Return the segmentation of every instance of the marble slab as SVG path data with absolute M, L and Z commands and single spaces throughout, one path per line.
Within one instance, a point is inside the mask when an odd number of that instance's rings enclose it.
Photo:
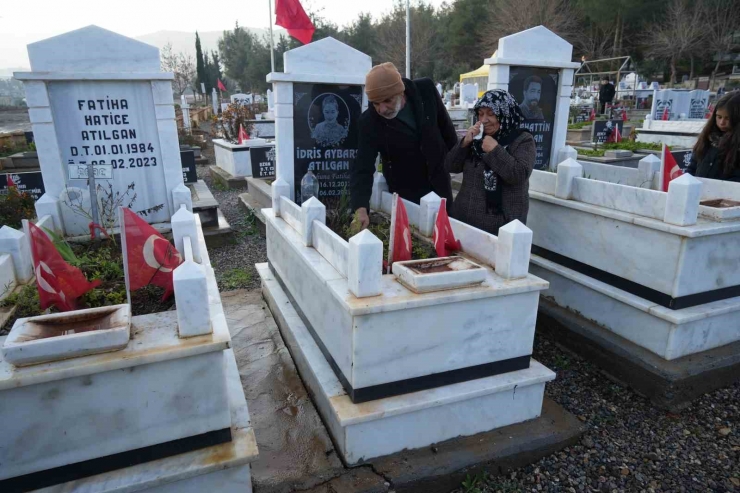
M 313 248 L 305 247 L 299 234 L 270 209 L 263 209 L 267 224 L 267 255 L 272 266 L 349 383 L 355 389 L 530 355 L 532 348 L 539 292 L 547 286 L 546 282 L 530 275 L 520 279 L 506 280 L 487 267 L 483 282 L 475 286 L 418 294 L 403 286 L 394 275 L 384 275 L 380 281 L 380 295 L 360 298 L 353 295 L 349 288 L 348 280 Z
M 740 297 L 723 300 L 679 310 L 671 310 L 618 289 L 538 256 L 532 255 L 530 269 L 550 282 L 550 288 L 542 295 L 562 307 L 578 313 L 584 317 L 667 360 L 672 360 L 718 347 L 740 340 Z
M 740 251 L 733 247 L 740 239 L 740 222 L 713 223 L 699 217 L 696 225 L 685 227 L 673 226 L 658 220 L 570 200 L 563 200 L 537 192 L 530 192 L 530 210 L 527 223 L 534 233 L 532 244 L 637 283 L 675 298 L 732 286 L 740 285 Z
M 342 276 L 347 277 L 348 269 L 349 244 L 325 225 L 319 222 L 314 222 L 312 233 L 312 245 Z
M 0 430 L 3 438 L 0 448 L 0 479 L 18 476 L 223 429 L 230 426 L 230 416 L 225 404 L 227 400 L 223 350 L 149 363 L 131 364 L 124 367 L 82 374 L 3 390 L 0 394 Z M 118 356 L 125 351 L 63 361 L 81 368 L 94 357 Z M 177 327 L 173 317 L 159 319 L 162 328 L 177 337 Z M 130 345 L 135 345 L 143 330 L 134 317 L 134 339 Z M 55 363 L 20 369 L 20 373 Z M 167 349 L 149 346 L 148 353 Z M 10 364 L 2 359 L 0 366 L 5 371 Z
M 458 288 L 482 283 L 486 277 L 485 269 L 480 266 L 461 257 L 394 262 L 392 272 L 402 284 L 416 293 L 423 293 Z M 450 270 L 437 272 L 417 272 L 416 267 L 424 265 L 432 266 L 436 265 L 449 266 Z
M 38 490 L 38 493 L 60 493 L 73 491 L 79 493 L 120 493 L 138 491 L 153 493 L 200 493 L 204 492 L 235 493 L 252 493 L 250 464 L 258 458 L 257 445 L 233 352 L 230 348 L 223 353 L 226 364 L 226 376 L 231 422 L 232 441 L 230 442 L 90 477 Z
M 15 270 L 13 262 L 13 259 L 10 254 L 4 254 L 0 254 L 0 301 L 10 295 L 14 290 L 16 286 Z
M 250 139 L 243 144 L 234 144 L 223 139 L 213 139 L 216 165 L 223 169 L 234 177 L 239 177 L 252 176 L 251 158 L 250 148 L 265 146 L 269 142 L 265 139 Z
M 584 178 L 575 178 L 573 186 L 573 200 L 650 218 L 663 220 L 666 208 L 667 194 L 657 191 Z
M 404 395 L 354 405 L 347 395 L 284 292 L 265 264 L 257 264 L 257 269 L 262 279 L 264 294 L 303 380 L 315 398 L 315 402 L 345 461 L 352 465 L 373 458 L 408 449 L 418 448 L 459 436 L 471 435 L 535 418 L 540 416 L 545 383 L 554 379 L 556 375 L 533 359 L 528 369 Z

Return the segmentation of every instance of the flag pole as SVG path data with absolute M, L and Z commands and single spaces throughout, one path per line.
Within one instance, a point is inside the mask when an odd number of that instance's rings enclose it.
M 410 0 L 406 0 L 406 71 L 405 69 L 407 79 L 411 79 L 411 45 L 410 22 Z
M 271 65 L 271 71 L 275 73 L 274 45 L 273 32 L 272 14 L 272 10 L 271 8 L 272 4 L 272 0 L 268 0 L 268 5 L 270 28 L 270 43 Z
M 121 242 L 122 253 L 124 273 L 127 302 L 131 308 L 131 301 L 128 256 L 125 229 L 125 220 L 123 211 L 123 207 L 119 207 L 118 211 L 119 221 L 119 227 Z
M 390 227 L 390 234 L 388 255 L 388 259 L 387 274 L 391 273 L 393 258 L 394 239 L 395 233 L 395 227 L 397 212 L 398 194 L 394 192 L 393 197 Z

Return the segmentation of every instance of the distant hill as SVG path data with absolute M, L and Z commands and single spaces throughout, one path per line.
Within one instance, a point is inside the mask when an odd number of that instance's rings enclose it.
M 136 37 L 135 39 L 157 47 L 161 49 L 168 43 L 171 43 L 173 52 L 177 53 L 181 52 L 195 57 L 195 32 L 167 31 L 159 31 L 157 32 Z M 210 31 L 206 32 L 199 32 L 199 36 L 201 41 L 202 49 L 209 52 L 218 49 L 218 40 L 223 36 L 223 31 Z M 261 39 L 269 37 L 269 28 L 246 28 L 249 31 Z M 276 27 L 273 32 L 276 42 L 279 37 L 280 33 L 287 34 L 283 28 Z

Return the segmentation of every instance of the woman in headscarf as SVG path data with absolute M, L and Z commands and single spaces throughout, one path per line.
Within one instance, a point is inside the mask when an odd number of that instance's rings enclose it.
M 520 126 L 524 119 L 517 102 L 506 90 L 497 89 L 486 92 L 475 105 L 474 123 L 465 136 L 448 154 L 445 163 L 447 171 L 451 173 L 463 173 L 462 187 L 454 201 L 452 216 L 457 219 L 475 227 L 496 235 L 500 227 L 516 219 L 526 224 L 529 203 L 528 190 L 528 179 L 532 172 L 536 156 L 536 145 L 532 135 Z

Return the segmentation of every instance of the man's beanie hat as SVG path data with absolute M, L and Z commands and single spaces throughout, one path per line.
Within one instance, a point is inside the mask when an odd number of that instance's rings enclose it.
M 365 89 L 369 102 L 379 102 L 404 92 L 405 87 L 400 74 L 395 66 L 391 62 L 387 62 L 373 67 L 366 77 Z

